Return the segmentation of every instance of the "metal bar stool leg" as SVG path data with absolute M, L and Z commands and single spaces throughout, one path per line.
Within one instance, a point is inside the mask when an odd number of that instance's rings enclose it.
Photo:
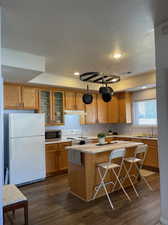
M 125 165 L 125 162 L 123 165 L 125 172 L 126 170 L 126 175 L 127 175 L 130 182 L 133 188 L 135 193 L 136 193 L 137 197 L 139 197 L 139 195 L 133 183 L 131 178 Z
M 95 194 L 94 198 L 95 198 L 101 187 L 102 185 L 104 189 L 107 197 L 109 201 L 111 208 L 114 209 L 114 207 L 112 203 L 109 195 L 105 185 L 104 180 L 107 174 L 108 170 L 107 169 L 102 177 L 102 175 L 100 169 L 99 167 L 98 170 L 101 180 L 101 182 L 98 188 L 98 189 Z
M 102 175 L 99 167 L 98 170 L 98 171 L 101 181 L 93 197 L 93 201 L 95 199 L 97 195 L 100 190 L 100 189 L 103 185 L 104 178 L 105 178 L 108 171 L 106 170 L 103 176 Z
M 128 199 L 130 202 L 131 200 L 129 196 L 125 190 L 118 177 L 114 169 L 112 169 L 115 176 L 122 189 L 124 193 Z
M 144 182 L 151 191 L 153 191 L 152 187 L 151 186 L 146 179 L 140 172 L 140 168 L 139 170 L 137 163 L 135 163 L 135 166 L 138 172 L 140 177 L 142 178 Z

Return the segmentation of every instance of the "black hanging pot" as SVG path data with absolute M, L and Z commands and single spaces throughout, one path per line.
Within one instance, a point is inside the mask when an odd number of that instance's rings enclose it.
M 111 93 L 103 93 L 102 96 L 102 98 L 104 102 L 108 102 L 111 101 L 112 97 Z
M 100 87 L 99 89 L 99 93 L 102 94 L 111 93 L 113 96 L 113 92 L 114 92 L 112 88 L 107 86 L 107 83 L 105 87 Z
M 99 90 L 100 95 L 101 94 L 109 92 L 107 91 L 109 90 L 105 87 L 100 87 Z
M 91 104 L 93 100 L 93 98 L 92 94 L 89 93 L 89 88 L 87 84 L 87 93 L 84 94 L 82 98 L 84 103 L 87 104 Z
M 108 93 L 111 93 L 111 95 L 114 95 L 114 89 L 113 91 L 112 87 L 108 87 Z

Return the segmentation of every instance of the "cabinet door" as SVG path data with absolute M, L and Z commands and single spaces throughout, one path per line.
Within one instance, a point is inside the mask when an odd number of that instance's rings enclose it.
M 107 115 L 108 119 L 108 123 L 118 123 L 119 121 L 119 110 L 118 99 L 116 95 L 115 95 L 111 98 L 113 99 L 109 102 L 108 103 L 108 111 L 107 109 L 108 117 Z
M 100 95 L 98 95 L 97 100 L 97 105 L 98 121 L 100 123 L 107 123 L 108 121 L 107 115 L 108 117 L 107 111 L 108 103 L 103 101 L 102 96 Z
M 76 110 L 80 110 L 84 111 L 85 109 L 85 104 L 83 102 L 82 98 L 84 94 L 85 93 L 77 92 L 76 95 Z
M 53 175 L 59 171 L 59 154 L 60 156 L 59 149 L 59 144 L 46 144 L 46 175 L 49 176 Z
M 22 100 L 24 108 L 25 109 L 38 109 L 38 96 L 37 89 L 33 87 L 27 87 L 23 86 L 22 89 Z
M 54 91 L 53 94 L 53 103 L 52 101 L 53 106 L 52 119 L 52 123 L 59 125 L 63 125 L 64 123 L 64 92 L 62 91 Z
M 93 102 L 91 104 L 87 104 L 85 105 L 86 113 L 86 124 L 93 124 L 97 123 L 97 96 L 96 94 L 92 94 L 93 96 Z
M 60 151 L 59 162 L 59 168 L 60 172 L 62 170 L 67 170 L 68 168 L 68 152 L 65 148 L 66 146 L 70 146 L 73 144 L 70 142 L 66 142 L 68 143 L 60 143 L 59 146 Z
M 39 93 L 39 112 L 41 113 L 45 113 L 45 120 L 46 124 L 50 124 L 52 119 L 52 94 L 50 90 L 40 90 Z
M 21 87 L 20 85 L 10 84 L 4 84 L 4 101 L 5 109 L 19 109 L 23 107 L 21 99 Z
M 132 106 L 131 101 L 132 103 L 131 98 L 131 93 L 125 92 L 123 92 L 118 94 L 119 104 L 119 122 L 122 123 L 131 123 L 132 121 L 132 115 L 131 111 L 132 113 L 131 104 Z
M 151 167 L 158 168 L 159 168 L 158 152 L 157 147 L 158 146 L 152 146 L 148 145 L 148 150 L 145 161 L 144 160 L 144 165 Z
M 50 176 L 59 171 L 59 152 L 55 151 L 46 151 L 46 175 L 49 176 Z
M 76 103 L 75 96 L 75 92 L 71 91 L 66 91 L 65 94 L 65 109 L 68 110 L 76 110 Z

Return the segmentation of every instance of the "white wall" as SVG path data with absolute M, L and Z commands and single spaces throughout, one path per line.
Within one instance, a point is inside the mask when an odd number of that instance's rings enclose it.
M 1 73 L 1 8 L 0 10 L 0 225 L 4 224 L 3 223 L 2 212 L 2 189 L 3 173 L 3 85 L 2 85 L 3 83 Z
M 43 72 L 45 72 L 45 57 L 41 56 L 34 55 L 29 53 L 22 52 L 11 49 L 3 48 L 2 51 L 2 65 L 4 66 L 18 68 L 22 69 L 38 71 Z

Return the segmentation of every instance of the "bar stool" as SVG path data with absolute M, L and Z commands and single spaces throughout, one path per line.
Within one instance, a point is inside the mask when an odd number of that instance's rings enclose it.
M 131 177 L 130 173 L 132 168 L 133 168 L 134 165 L 136 169 L 138 174 L 137 175 L 136 177 L 135 175 L 135 179 L 137 179 L 139 175 L 139 177 L 141 177 L 144 182 L 151 191 L 152 191 L 152 187 L 151 186 L 148 182 L 146 178 L 141 174 L 141 170 L 143 166 L 147 153 L 148 147 L 148 145 L 146 145 L 142 144 L 142 145 L 137 146 L 134 154 L 134 157 L 128 157 L 123 160 L 131 165 L 130 166 L 128 170 L 126 167 L 124 162 L 125 171 L 126 169 L 127 171 L 126 175 L 122 181 L 123 184 L 129 173 L 130 177 Z M 139 195 L 133 183 L 133 182 L 131 183 L 134 190 L 137 196 L 139 197 Z M 141 157 L 138 156 L 142 155 L 141 156 Z
M 106 188 L 106 184 L 112 183 L 114 186 L 117 181 L 117 184 L 118 182 L 120 186 L 126 196 L 129 201 L 131 200 L 129 196 L 125 190 L 119 178 L 118 173 L 116 173 L 115 169 L 118 168 L 119 168 L 119 172 L 121 170 L 124 162 L 125 150 L 126 149 L 118 149 L 114 150 L 110 153 L 109 160 L 108 162 L 101 163 L 97 165 L 98 172 L 100 177 L 101 181 L 99 185 L 96 189 L 96 191 L 93 197 L 93 201 L 95 199 L 97 195 L 101 188 L 102 187 L 103 187 L 109 202 L 112 209 L 114 209 L 114 207 L 110 198 L 108 192 Z M 110 170 L 112 171 L 116 179 L 116 182 L 114 183 L 113 181 L 106 183 L 104 182 L 107 174 Z M 116 158 L 121 158 L 121 164 L 117 164 L 112 162 L 114 159 L 118 159 Z M 102 168 L 104 171 L 104 175 L 101 171 Z M 127 176 L 129 177 L 129 173 Z

